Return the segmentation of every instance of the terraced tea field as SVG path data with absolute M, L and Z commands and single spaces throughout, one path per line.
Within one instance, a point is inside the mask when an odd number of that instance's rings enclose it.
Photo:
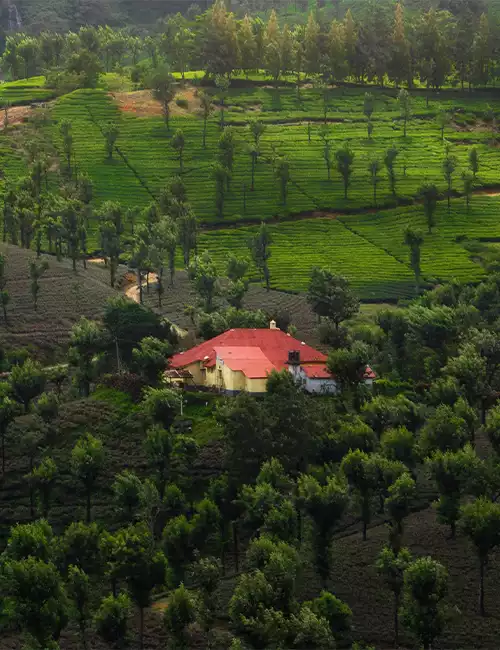
M 422 207 L 416 206 L 367 214 L 308 219 L 271 225 L 273 241 L 270 265 L 272 286 L 291 291 L 303 291 L 307 289 L 311 267 L 324 266 L 348 277 L 363 300 L 388 300 L 409 297 L 414 293 L 413 274 L 409 266 L 409 252 L 403 241 L 403 230 L 407 224 L 426 230 Z M 464 245 L 468 239 L 500 239 L 500 197 L 478 195 L 473 198 L 468 214 L 462 199 L 453 200 L 449 215 L 445 201 L 440 203 L 436 212 L 437 225 L 431 234 L 426 234 L 422 248 L 422 271 L 425 279 L 431 282 L 457 278 L 464 281 L 478 281 L 484 274 L 483 268 L 474 261 Z M 203 233 L 199 246 L 209 250 L 222 267 L 230 252 L 247 255 L 247 242 L 257 228 L 248 227 Z
M 447 147 L 457 161 L 453 179 L 453 192 L 462 191 L 461 172 L 467 169 L 470 146 L 476 146 L 481 160 L 476 186 L 495 187 L 500 177 L 500 158 L 496 122 L 483 119 L 487 113 L 500 116 L 500 101 L 488 93 L 465 94 L 447 90 L 432 97 L 428 107 L 424 93 L 413 94 L 413 115 L 405 138 L 395 90 L 375 90 L 374 134 L 369 140 L 363 111 L 364 89 L 336 88 L 329 90 L 326 127 L 323 123 L 323 99 L 316 89 L 305 86 L 298 97 L 295 88 L 232 87 L 227 100 L 225 118 L 235 131 L 236 149 L 230 188 L 225 198 L 223 219 L 216 214 L 212 167 L 217 155 L 220 132 L 218 108 L 208 122 L 206 149 L 202 145 L 203 119 L 194 111 L 172 117 L 169 132 L 160 116 L 141 117 L 120 110 L 111 93 L 102 89 L 78 91 L 58 99 L 52 112 L 56 122 L 51 132 L 58 143 L 58 121 L 69 118 L 73 126 L 75 158 L 79 170 L 88 173 L 94 181 L 96 206 L 108 199 L 125 205 L 143 207 L 155 199 L 171 177 L 179 173 L 179 160 L 171 145 L 172 134 L 181 127 L 185 135 L 184 168 L 183 176 L 189 198 L 203 227 L 199 248 L 208 248 L 221 265 L 229 252 L 247 253 L 247 241 L 254 229 L 251 222 L 270 221 L 273 238 L 271 265 L 272 287 L 293 291 L 305 291 L 312 266 L 326 266 L 349 277 L 362 299 L 373 301 L 412 296 L 413 274 L 408 263 L 408 251 L 401 238 L 404 227 L 409 223 L 425 228 L 422 206 L 412 203 L 423 182 L 434 182 L 443 193 L 447 189 L 442 166 Z M 475 282 L 485 273 L 464 246 L 464 239 L 500 237 L 498 222 L 499 198 L 476 194 L 468 213 L 462 198 L 453 199 L 449 215 L 444 201 L 437 209 L 437 226 L 431 235 L 426 235 L 422 251 L 422 270 L 426 280 L 433 281 L 456 277 Z M 333 154 L 347 141 L 355 156 L 347 200 Z M 255 172 L 255 189 L 251 192 L 251 137 L 247 125 L 254 116 L 266 122 Z M 290 164 L 287 204 L 283 206 L 273 161 L 284 155 Z M 106 161 L 102 129 L 108 121 L 116 121 L 120 132 L 113 160 Z M 393 145 L 398 149 L 395 167 L 396 197 L 391 190 L 383 161 L 386 151 Z M 380 175 L 376 208 L 368 163 L 376 158 L 380 163 Z M 454 113 L 453 122 L 446 127 L 444 141 L 435 115 L 444 109 Z M 332 178 L 328 180 L 324 139 L 329 142 Z M 90 236 L 90 248 L 97 248 L 96 227 Z M 411 205 L 392 209 L 400 200 Z M 293 220 L 298 213 L 313 218 Z M 318 219 L 317 212 L 328 216 Z

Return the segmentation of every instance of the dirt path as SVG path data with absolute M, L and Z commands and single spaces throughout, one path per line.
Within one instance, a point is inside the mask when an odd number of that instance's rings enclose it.
M 132 284 L 127 287 L 125 291 L 125 295 L 132 300 L 140 304 L 140 295 L 139 286 L 137 282 L 133 282 Z M 158 277 L 156 273 L 150 273 L 148 274 L 149 278 L 149 283 L 153 283 L 157 282 Z M 145 280 L 142 284 L 143 290 L 148 286 L 148 280 Z

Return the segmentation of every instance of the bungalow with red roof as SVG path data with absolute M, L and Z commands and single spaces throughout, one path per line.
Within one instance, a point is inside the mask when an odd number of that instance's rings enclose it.
M 172 357 L 169 369 L 165 374 L 165 379 L 173 383 L 180 382 L 184 384 L 213 389 L 232 395 L 245 391 L 254 394 L 265 394 L 268 375 L 274 370 L 281 371 L 287 368 L 309 393 L 336 393 L 338 388 L 335 378 L 327 369 L 327 356 L 277 328 L 275 322 L 271 321 L 270 329 L 232 329 L 191 349 L 177 354 Z M 368 366 L 364 376 L 366 384 L 371 385 L 376 374 Z

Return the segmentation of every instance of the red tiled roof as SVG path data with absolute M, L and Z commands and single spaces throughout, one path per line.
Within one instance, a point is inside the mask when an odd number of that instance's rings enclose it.
M 370 366 L 366 366 L 364 377 L 364 379 L 375 379 L 377 376 Z
M 230 330 L 189 350 L 174 355 L 170 361 L 170 368 L 184 368 L 196 362 L 201 362 L 205 368 L 211 368 L 215 366 L 217 357 L 234 371 L 239 371 L 249 378 L 264 378 L 273 370 L 281 370 L 287 366 L 288 354 L 291 350 L 300 352 L 300 363 L 306 375 L 311 378 L 322 379 L 332 378 L 326 367 L 327 356 L 293 337 L 278 329 L 248 329 L 243 328 Z M 367 366 L 364 378 L 373 380 L 376 376 L 371 368 Z
M 325 364 L 302 364 L 301 367 L 308 378 L 315 379 L 333 379 L 332 374 L 328 370 Z
M 179 353 L 172 357 L 170 367 L 175 368 L 182 368 L 197 362 L 203 362 L 204 367 L 214 367 L 216 355 L 233 370 L 243 372 L 248 378 L 265 378 L 273 369 L 281 370 L 287 365 L 288 351 L 299 350 L 301 363 L 326 362 L 327 356 L 278 329 L 241 329 L 230 330 L 187 351 Z

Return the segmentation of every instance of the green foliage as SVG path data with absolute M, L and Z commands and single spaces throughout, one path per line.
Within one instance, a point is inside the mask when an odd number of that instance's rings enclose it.
M 31 401 L 36 397 L 41 394 L 45 386 L 46 378 L 45 374 L 40 364 L 28 358 L 22 365 L 16 365 L 13 367 L 9 377 L 9 382 L 12 393 L 16 400 L 24 406 L 24 409 L 27 413 Z
M 329 477 L 325 485 L 321 485 L 312 475 L 301 475 L 298 480 L 298 491 L 299 499 L 298 504 L 313 520 L 315 527 L 315 549 L 317 570 L 325 583 L 329 573 L 329 552 L 332 530 L 341 518 L 348 503 L 348 496 L 346 486 L 338 479 L 334 477 Z
M 82 484 L 86 493 L 86 508 L 87 524 L 91 519 L 91 496 L 105 460 L 105 453 L 103 445 L 101 441 L 90 434 L 86 433 L 78 441 L 72 451 L 71 456 L 71 468 L 74 475 Z
M 109 643 L 118 642 L 124 642 L 127 636 L 131 604 L 130 599 L 126 593 L 121 593 L 116 597 L 111 595 L 103 598 L 97 611 L 94 617 L 94 625 L 99 636 L 105 641 Z
M 46 520 L 40 520 L 35 522 L 27 524 L 18 524 L 12 527 L 5 551 L 5 557 L 12 560 L 21 561 L 31 557 L 38 559 L 44 562 L 49 562 L 53 557 L 53 541 L 54 541 L 52 529 Z
M 306 603 L 314 614 L 327 621 L 331 632 L 337 642 L 340 642 L 348 637 L 351 631 L 351 626 L 352 612 L 349 606 L 333 594 L 323 590 L 317 598 Z
M 428 648 L 432 646 L 436 638 L 442 633 L 444 622 L 443 600 L 447 593 L 448 583 L 448 575 L 446 569 L 438 562 L 429 557 L 422 557 L 411 563 L 406 569 L 404 575 L 404 582 L 403 601 L 401 613 L 404 624 L 414 635 L 423 646 Z
M 169 635 L 179 648 L 186 648 L 187 640 L 187 631 L 189 626 L 195 621 L 196 615 L 196 604 L 194 598 L 182 583 L 171 595 L 168 602 L 168 606 L 164 615 L 164 625 Z
M 3 567 L 3 586 L 5 599 L 5 610 L 10 621 L 20 627 L 27 638 L 28 642 L 34 643 L 41 648 L 57 648 L 56 641 L 68 622 L 68 603 L 61 578 L 55 566 L 51 562 L 47 563 L 40 559 L 31 556 L 21 560 L 8 560 Z

